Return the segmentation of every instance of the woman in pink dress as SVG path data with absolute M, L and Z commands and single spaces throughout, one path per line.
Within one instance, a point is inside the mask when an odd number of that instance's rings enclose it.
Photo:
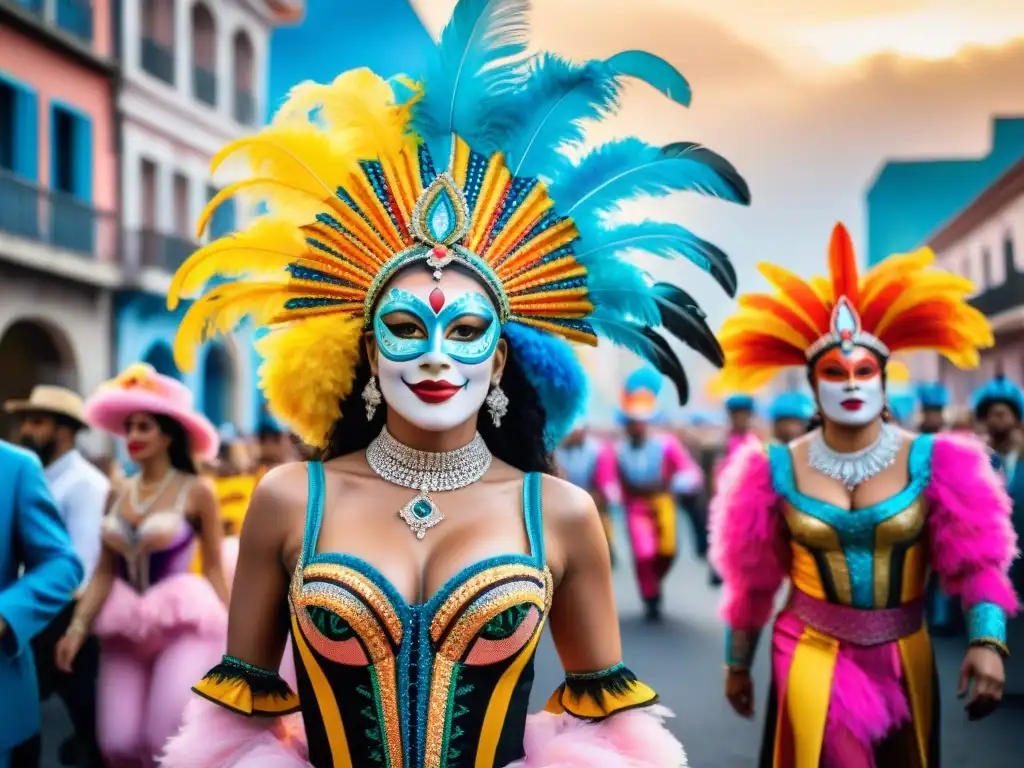
M 92 630 L 102 641 L 97 713 L 98 740 L 108 766 L 149 766 L 179 725 L 193 680 L 219 658 L 226 641 L 228 587 L 221 564 L 222 521 L 213 488 L 198 476 L 193 456 L 209 458 L 217 454 L 218 440 L 214 427 L 192 408 L 192 395 L 184 385 L 139 363 L 99 389 L 85 405 L 89 425 L 126 439 L 128 452 L 140 471 L 113 493 L 102 526 L 103 554 L 57 651 L 58 665 L 69 669 L 84 639 Z M 202 551 L 203 575 L 188 572 L 197 546 Z

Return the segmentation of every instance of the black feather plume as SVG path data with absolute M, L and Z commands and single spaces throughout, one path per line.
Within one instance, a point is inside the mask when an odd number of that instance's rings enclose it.
M 688 380 L 681 362 L 666 340 L 650 327 L 641 327 L 640 331 L 652 345 L 656 352 L 649 361 L 665 376 L 671 380 L 677 389 L 679 405 L 685 405 L 688 400 L 689 390 Z
M 724 364 L 724 353 L 716 337 L 707 323 L 705 314 L 690 295 L 676 286 L 665 283 L 657 283 L 650 289 L 659 307 L 663 326 L 674 336 L 695 350 L 717 367 L 721 368 Z
M 676 142 L 662 147 L 662 154 L 667 157 L 680 157 L 684 155 L 705 165 L 714 171 L 734 190 L 738 202 L 748 206 L 752 200 L 749 188 L 744 178 L 730 162 L 720 155 L 701 144 L 693 142 Z

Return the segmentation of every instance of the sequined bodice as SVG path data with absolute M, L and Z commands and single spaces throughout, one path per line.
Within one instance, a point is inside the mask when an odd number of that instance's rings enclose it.
M 187 517 L 186 510 L 187 497 L 193 481 L 185 481 L 167 507 L 147 514 L 135 526 L 124 517 L 123 509 L 127 499 L 127 493 L 119 495 L 101 523 L 101 535 L 104 545 L 118 554 L 118 574 L 140 592 L 168 576 L 187 571 L 194 553 L 195 532 Z
M 923 597 L 927 572 L 927 548 L 924 535 L 927 512 L 924 493 L 930 479 L 932 439 L 928 434 L 916 438 L 910 449 L 908 483 L 899 493 L 877 504 L 862 508 L 847 510 L 799 492 L 796 488 L 790 450 L 785 446 L 776 444 L 769 447 L 773 485 L 782 498 L 781 509 L 787 529 L 791 554 L 791 578 L 795 587 L 820 599 L 861 608 L 891 608 Z
M 539 474 L 526 475 L 522 503 L 532 554 L 499 556 L 467 567 L 450 579 L 426 604 L 410 605 L 372 565 L 355 556 L 315 552 L 323 502 L 323 469 L 320 463 L 309 463 L 309 504 L 303 556 L 292 579 L 290 602 L 300 701 L 310 749 L 310 762 L 317 768 L 340 765 L 398 768 L 449 768 L 503 766 L 523 756 L 522 742 L 533 673 L 533 657 L 551 601 L 552 581 L 544 562 Z

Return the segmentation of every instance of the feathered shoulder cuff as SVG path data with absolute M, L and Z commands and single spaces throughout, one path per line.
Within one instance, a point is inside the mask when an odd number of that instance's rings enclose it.
M 211 669 L 192 689 L 197 695 L 236 713 L 246 716 L 276 717 L 299 711 L 299 699 L 279 674 L 247 663 L 232 656 L 225 655 L 220 663 Z
M 568 673 L 563 684 L 556 689 L 544 707 L 547 712 L 555 714 L 567 713 L 581 720 L 599 721 L 619 712 L 652 705 L 658 702 L 658 694 L 638 679 L 622 662 L 607 669 L 590 673 Z

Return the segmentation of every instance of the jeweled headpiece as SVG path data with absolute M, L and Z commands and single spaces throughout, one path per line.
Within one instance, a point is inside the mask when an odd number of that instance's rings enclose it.
M 979 361 L 978 348 L 993 346 L 994 340 L 985 316 L 966 302 L 974 289 L 972 281 L 932 267 L 934 255 L 928 248 L 888 258 L 860 277 L 850 235 L 841 223 L 833 229 L 829 252 L 829 277 L 815 277 L 806 281 L 777 265 L 762 263 L 758 268 L 777 291 L 771 294 L 750 294 L 739 296 L 739 311 L 725 322 L 719 335 L 727 362 L 714 384 L 718 391 L 753 391 L 769 382 L 784 368 L 809 365 L 828 349 L 865 347 L 884 359 L 899 351 L 932 350 L 942 354 L 960 368 L 975 367 Z
M 200 230 L 220 203 L 241 192 L 264 204 L 267 212 L 244 230 L 200 249 L 177 272 L 167 302 L 173 310 L 181 296 L 201 293 L 181 324 L 174 354 L 182 369 L 192 366 L 195 346 L 215 333 L 229 331 L 246 315 L 273 331 L 257 343 L 265 359 L 261 378 L 270 409 L 310 443 L 319 444 L 340 413 L 339 400 L 349 396 L 363 333 L 381 289 L 401 268 L 424 262 L 437 277 L 452 263 L 474 272 L 491 293 L 510 342 L 524 361 L 528 376 L 550 391 L 551 360 L 569 358 L 550 353 L 563 340 L 595 345 L 599 335 L 639 353 L 675 382 L 683 401 L 687 395 L 686 377 L 676 354 L 655 328 L 663 328 L 720 365 L 722 352 L 694 299 L 676 286 L 656 283 L 623 256 L 633 250 L 686 259 L 709 271 L 731 296 L 735 291 L 735 271 L 723 252 L 676 224 L 660 221 L 621 225 L 606 217 L 632 196 L 688 190 L 749 203 L 747 185 L 727 160 L 691 142 L 655 147 L 635 138 L 614 141 L 584 152 L 582 120 L 599 120 L 616 110 L 625 78 L 641 79 L 679 103 L 689 104 L 688 82 L 663 59 L 637 50 L 576 66 L 549 54 L 526 55 L 529 3 L 524 0 L 460 0 L 420 83 L 402 77 L 385 80 L 365 69 L 344 73 L 328 86 L 307 83 L 296 87 L 269 127 L 226 148 L 213 159 L 214 170 L 229 156 L 244 153 L 254 176 L 224 189 L 209 205 L 200 222 Z M 541 396 L 548 416 L 582 406 L 578 391 Z M 210 288 L 207 284 L 214 275 L 240 280 Z M 567 148 L 582 156 L 574 161 L 560 150 Z M 568 370 L 556 375 L 578 381 Z

